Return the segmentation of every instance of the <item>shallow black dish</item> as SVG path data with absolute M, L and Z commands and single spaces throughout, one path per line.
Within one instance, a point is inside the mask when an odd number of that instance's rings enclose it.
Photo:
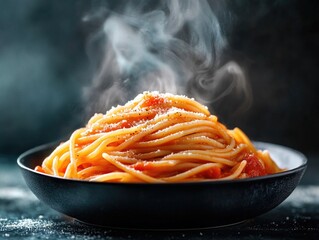
M 200 228 L 222 226 L 237 223 L 260 215 L 274 208 L 287 198 L 298 184 L 306 168 L 307 160 L 303 154 L 286 147 L 267 143 L 254 142 L 259 149 L 268 149 L 279 166 L 288 169 L 281 173 L 267 176 L 248 179 L 208 182 L 160 184 L 128 183 L 107 183 L 91 182 L 59 178 L 40 173 L 33 170 L 36 165 L 41 165 L 42 160 L 53 150 L 56 144 L 44 145 L 27 151 L 18 158 L 18 163 L 28 186 L 39 199 L 57 211 L 86 223 L 105 226 L 127 228 L 162 229 Z

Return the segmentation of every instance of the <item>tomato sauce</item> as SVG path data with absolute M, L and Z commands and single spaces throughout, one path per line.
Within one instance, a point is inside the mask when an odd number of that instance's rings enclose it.
M 143 105 L 141 106 L 144 107 L 160 107 L 164 105 L 165 101 L 165 99 L 159 96 L 148 96 L 144 101 Z
M 154 167 L 151 162 L 145 162 L 139 161 L 141 162 L 137 162 L 131 166 L 136 170 L 142 171 L 146 170 L 150 170 L 154 169 Z
M 250 177 L 254 177 L 263 176 L 267 174 L 264 166 L 261 162 L 255 155 L 256 154 L 246 154 L 243 159 L 247 161 L 247 163 L 243 172 L 247 174 Z
M 201 173 L 200 176 L 201 177 L 209 179 L 216 179 L 221 178 L 222 174 L 221 176 L 221 169 L 218 167 L 213 167 Z

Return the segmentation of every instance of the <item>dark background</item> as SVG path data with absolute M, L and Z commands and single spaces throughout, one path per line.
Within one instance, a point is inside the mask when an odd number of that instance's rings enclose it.
M 49 1 L 31 0 L 27 1 L 7 0 L 0 3 L 0 154 L 18 154 L 37 145 L 65 138 L 76 128 L 84 125 L 88 117 L 85 113 L 85 102 L 82 96 L 84 87 L 89 86 L 93 71 L 86 52 L 87 42 L 93 30 L 81 21 L 84 14 L 104 1 Z M 229 55 L 242 66 L 251 85 L 253 96 L 253 104 L 249 109 L 233 117 L 227 113 L 227 105 L 217 108 L 220 117 L 229 127 L 240 126 L 252 139 L 285 145 L 299 150 L 308 155 L 318 154 L 318 137 L 319 98 L 317 94 L 319 85 L 318 81 L 319 25 L 316 1 L 277 0 L 267 1 L 238 1 L 227 1 L 228 9 L 232 22 L 228 29 Z M 124 1 L 105 1 L 110 8 L 124 3 Z

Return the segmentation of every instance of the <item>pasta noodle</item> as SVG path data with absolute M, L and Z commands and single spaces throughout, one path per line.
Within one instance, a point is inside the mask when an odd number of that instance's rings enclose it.
M 161 94 L 157 92 L 144 92 L 122 106 L 114 107 L 105 114 L 95 114 L 89 121 L 86 127 L 74 131 L 69 140 L 59 145 L 49 156 L 45 158 L 41 166 L 36 167 L 37 171 L 59 177 L 92 181 L 111 182 L 137 182 L 158 183 L 223 180 L 254 177 L 275 173 L 281 170 L 271 158 L 267 151 L 257 150 L 247 136 L 238 128 L 230 130 L 220 123 L 215 115 L 211 115 L 207 108 L 194 100 L 187 97 L 169 94 Z

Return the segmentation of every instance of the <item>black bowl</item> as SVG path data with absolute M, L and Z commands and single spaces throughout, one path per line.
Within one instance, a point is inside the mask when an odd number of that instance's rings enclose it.
M 288 170 L 277 174 L 247 179 L 206 182 L 176 183 L 158 183 L 154 184 L 142 183 L 110 183 L 92 182 L 59 178 L 37 172 L 33 170 L 36 165 L 40 165 L 43 159 L 52 151 L 56 144 L 44 145 L 27 151 L 18 158 L 18 164 L 22 171 L 25 181 L 34 194 L 42 201 L 57 211 L 83 222 L 96 225 L 125 228 L 156 229 L 177 229 L 213 227 L 234 224 L 263 214 L 277 206 L 289 196 L 298 184 L 306 168 L 307 160 L 303 154 L 289 148 L 268 143 L 256 142 L 256 146 L 260 149 L 268 149 L 280 167 L 286 168 Z

